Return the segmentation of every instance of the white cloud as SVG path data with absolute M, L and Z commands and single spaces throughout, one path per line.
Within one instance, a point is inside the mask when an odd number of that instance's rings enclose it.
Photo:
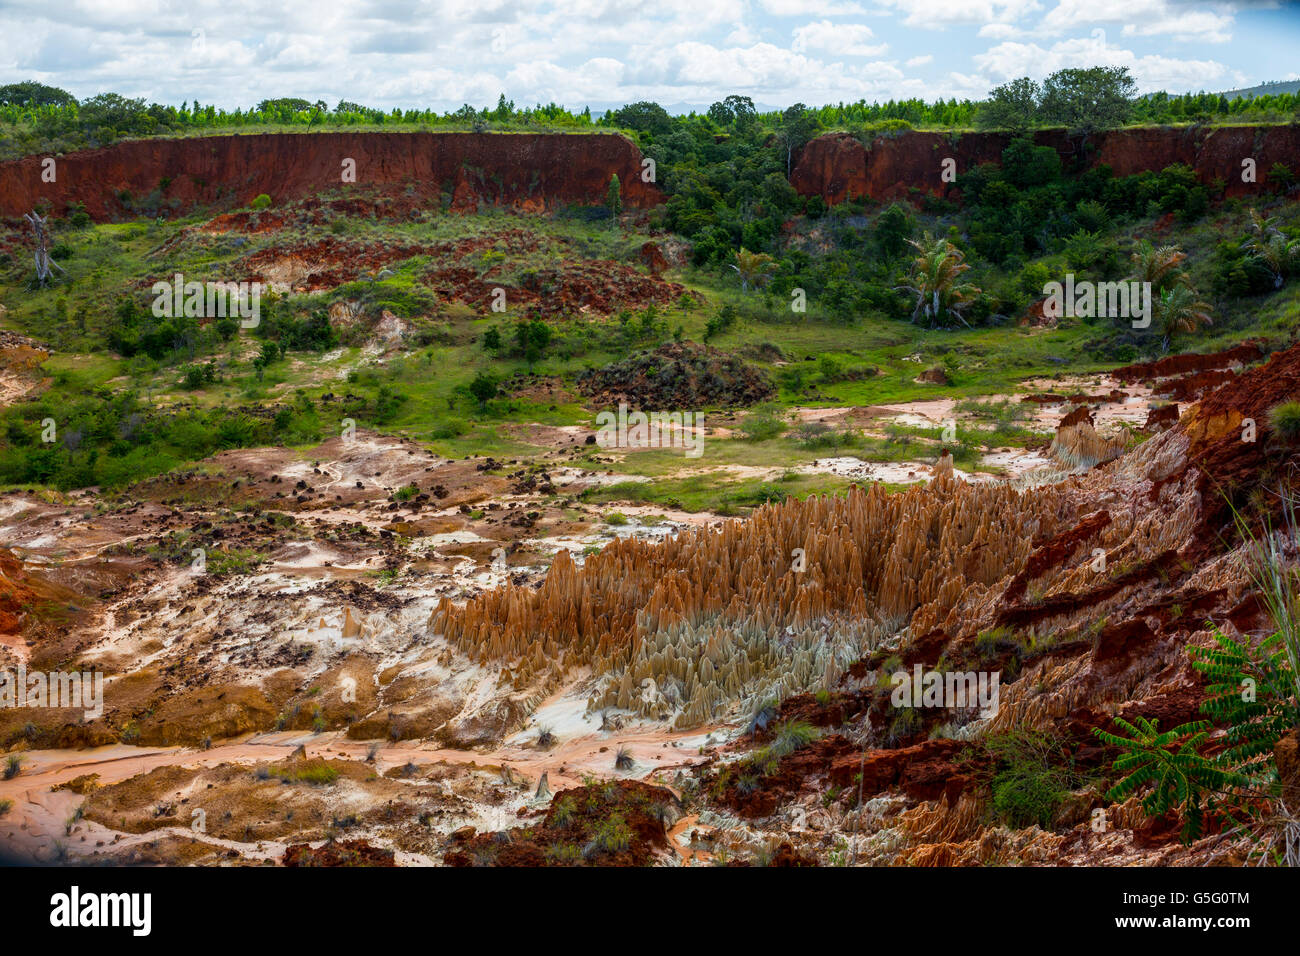
M 1194 8 L 1190 3 L 1175 3 L 1170 0 L 1060 0 L 1057 6 L 1043 17 L 1041 27 L 1048 35 L 1060 35 L 1076 28 L 1110 24 L 1120 25 L 1124 36 L 1169 36 L 1177 40 L 1221 43 L 1230 41 L 1234 18 L 1230 9 L 1220 4 L 1204 4 Z
M 1171 91 L 1193 91 L 1213 87 L 1218 81 L 1233 77 L 1227 65 L 1213 60 L 1180 59 L 1156 54 L 1139 56 L 1131 50 L 1108 46 L 1103 36 L 1095 35 L 1088 38 L 1076 38 L 1060 41 L 1046 48 L 1035 43 L 1005 42 L 972 57 L 976 65 L 996 83 L 1021 76 L 1040 79 L 1059 69 L 1098 66 L 1128 66 L 1140 92 L 1151 92 L 1163 89 Z
M 953 26 L 1007 22 L 1025 18 L 1029 14 L 1041 9 L 1038 0 L 960 0 L 880 0 L 884 5 L 891 6 L 906 15 L 902 21 L 905 26 L 940 30 Z
M 982 38 L 1001 40 L 1022 37 L 1027 32 L 1013 25 L 1004 23 L 990 23 L 984 25 L 978 30 L 977 35 Z
M 1212 0 L 648 0 L 280 0 L 189 0 L 184 4 L 163 0 L 0 0 L 0 84 L 32 78 L 66 88 L 79 98 L 110 90 L 170 103 L 198 99 L 233 109 L 273 96 L 352 100 L 380 107 L 492 105 L 501 91 L 520 105 L 554 100 L 576 109 L 587 103 L 598 109 L 642 99 L 703 106 L 730 93 L 747 93 L 766 106 L 910 97 L 978 96 L 1005 79 L 1026 74 L 1040 77 L 1062 66 L 1127 65 L 1143 90 L 1245 87 L 1293 70 L 1294 63 L 1246 46 L 1246 25 L 1254 10 L 1243 3 Z M 916 36 L 926 40 L 916 56 L 891 58 L 889 50 L 917 51 Z M 204 49 L 192 46 L 195 29 L 204 30 Z M 907 75 L 926 67 L 943 77 Z
M 781 17 L 816 16 L 860 15 L 866 12 L 860 4 L 847 0 L 841 3 L 834 0 L 761 0 L 761 8 L 769 14 Z
M 873 34 L 868 26 L 856 24 L 835 24 L 828 20 L 822 20 L 794 29 L 791 49 L 795 52 L 819 51 L 835 56 L 875 57 L 883 54 L 888 48 L 887 44 L 869 44 Z

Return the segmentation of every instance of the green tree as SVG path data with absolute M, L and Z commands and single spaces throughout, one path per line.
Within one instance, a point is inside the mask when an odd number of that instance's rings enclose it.
M 484 373 L 479 373 L 472 381 L 469 386 L 470 395 L 478 402 L 481 409 L 486 409 L 487 402 L 496 396 L 498 388 L 496 379 Z
M 276 98 L 274 99 L 265 99 L 257 104 L 256 111 L 264 113 L 291 113 L 306 112 L 312 110 L 312 103 L 302 98 Z
M 615 172 L 612 176 L 608 186 L 606 204 L 612 216 L 616 219 L 622 211 L 621 184 L 618 176 Z
M 1072 131 L 1087 134 L 1100 130 L 1123 126 L 1133 115 L 1136 84 L 1129 74 L 1127 67 L 1094 67 L 1085 69 L 1075 68 L 1062 69 L 1048 76 L 1042 87 L 1042 114 L 1046 122 L 1065 126 Z
M 902 255 L 913 232 L 914 226 L 912 218 L 900 204 L 894 203 L 881 214 L 876 221 L 874 239 L 879 250 L 886 259 L 893 260 Z
M 803 103 L 797 103 L 784 111 L 778 124 L 776 132 L 777 143 L 786 152 L 786 178 L 791 174 L 793 153 L 803 147 L 813 136 L 817 129 L 817 117 Z
M 945 238 L 933 239 L 927 233 L 921 241 L 909 240 L 917 255 L 911 265 L 907 284 L 902 288 L 915 296 L 915 304 L 911 318 L 914 323 L 923 315 L 931 328 L 947 317 L 954 317 L 966 325 L 970 326 L 960 314 L 981 291 L 977 287 L 960 281 L 961 275 L 971 268 L 964 260 L 964 253 Z
M 623 107 L 613 112 L 610 117 L 614 125 L 653 135 L 670 132 L 673 125 L 672 118 L 663 107 L 656 103 L 648 101 L 641 101 Z
M 735 253 L 735 262 L 729 266 L 741 279 L 743 291 L 748 291 L 751 285 L 760 287 L 770 280 L 773 266 L 773 261 L 771 256 L 765 253 L 750 252 L 743 247 Z
M 1137 281 L 1150 283 L 1154 294 L 1158 295 L 1174 285 L 1187 282 L 1182 266 L 1187 257 L 1186 253 L 1176 246 L 1169 244 L 1156 247 L 1148 240 L 1143 239 L 1136 245 L 1132 254 L 1133 272 L 1132 278 Z
M 520 321 L 515 327 L 515 340 L 517 349 L 527 362 L 531 371 L 537 362 L 542 358 L 545 349 L 552 339 L 553 332 L 550 326 L 538 319 Z
M 34 81 L 26 81 L 0 86 L 0 105 L 11 105 L 29 108 L 47 106 L 72 106 L 78 102 L 71 94 L 59 88 L 50 86 Z
M 1269 273 L 1273 279 L 1274 288 L 1281 288 L 1287 277 L 1300 269 L 1300 240 L 1292 239 L 1278 229 L 1275 217 L 1264 218 L 1252 207 L 1250 214 L 1255 235 L 1245 242 L 1242 248 L 1250 253 Z
M 1200 300 L 1196 292 L 1187 284 L 1178 284 L 1161 293 L 1155 311 L 1163 335 L 1162 350 L 1167 352 L 1173 339 L 1178 333 L 1194 333 L 1203 325 L 1213 325 L 1210 304 Z
M 752 127 L 756 117 L 756 110 L 752 99 L 747 96 L 733 94 L 726 97 L 721 101 L 713 103 L 706 113 L 718 126 L 733 127 L 742 132 Z
M 976 115 L 977 123 L 981 128 L 1007 130 L 1021 136 L 1037 125 L 1042 97 L 1042 88 L 1028 77 L 1022 77 L 995 88 L 990 92 L 988 100 L 981 104 Z

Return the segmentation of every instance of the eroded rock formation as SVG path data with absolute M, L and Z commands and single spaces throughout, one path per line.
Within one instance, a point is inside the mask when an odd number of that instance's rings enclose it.
M 1000 628 L 1018 635 L 1022 647 L 1036 647 L 1030 679 L 1006 685 L 995 726 L 1032 726 L 1062 718 L 1079 707 L 1102 708 L 1165 694 L 1190 683 L 1182 649 L 1189 640 L 1207 640 L 1206 614 L 1218 613 L 1230 628 L 1250 622 L 1241 605 L 1249 586 L 1240 555 L 1233 552 L 1230 500 L 1243 505 L 1250 490 L 1279 476 L 1289 453 L 1278 441 L 1242 442 L 1240 427 L 1245 417 L 1266 423 L 1268 407 L 1295 392 L 1300 370 L 1300 345 L 1227 384 L 1171 428 L 1128 451 L 1095 436 L 1086 411 L 1057 436 L 1057 454 L 1080 468 L 1109 463 L 1054 484 L 1021 489 L 1008 484 L 967 484 L 940 468 L 931 484 L 888 495 L 880 487 L 762 507 L 746 522 L 687 531 L 663 543 L 619 540 L 580 566 L 561 552 L 540 588 L 508 587 L 486 593 L 460 607 L 444 599 L 429 625 L 468 655 L 498 667 L 518 686 L 553 683 L 573 668 L 590 667 L 598 679 L 592 707 L 616 706 L 692 727 L 723 716 L 731 705 L 838 685 L 854 662 L 880 648 L 898 650 L 906 666 L 964 653 L 982 632 Z
M 72 203 L 81 203 L 93 219 L 103 221 L 129 214 L 133 203 L 157 192 L 159 202 L 182 213 L 200 204 L 244 206 L 261 193 L 277 202 L 331 190 L 366 189 L 386 186 L 409 188 L 436 202 L 446 193 L 453 211 L 472 211 L 482 204 L 540 212 L 566 204 L 603 204 L 612 175 L 619 176 L 625 208 L 646 208 L 663 201 L 657 187 L 641 180 L 641 153 L 629 139 L 617 134 L 331 133 L 234 135 L 125 141 L 101 149 L 76 152 L 57 157 L 56 182 L 42 181 L 42 155 L 0 163 L 0 216 L 15 217 L 43 205 L 60 217 Z M 355 162 L 355 184 L 343 182 L 344 160 Z
M 791 174 L 791 183 L 802 195 L 818 195 L 831 204 L 864 197 L 883 200 L 908 198 L 914 188 L 934 195 L 959 194 L 961 173 L 984 163 L 1000 163 L 1001 154 L 1012 138 L 1008 133 L 942 133 L 911 131 L 878 136 L 866 144 L 849 133 L 836 133 L 816 138 L 804 147 Z M 1300 152 L 1300 125 L 1263 127 L 1173 128 L 1169 127 L 1129 129 L 1095 133 L 1085 141 L 1062 130 L 1041 130 L 1033 137 L 1038 144 L 1055 148 L 1067 164 L 1083 155 L 1085 168 L 1107 164 L 1118 178 L 1179 163 L 1190 166 L 1204 184 L 1222 179 L 1227 196 L 1253 196 L 1269 189 L 1267 182 L 1242 183 L 1242 159 L 1254 158 L 1258 170 L 1269 170 L 1275 162 L 1293 165 Z M 943 159 L 956 159 L 957 181 L 946 184 L 941 177 Z

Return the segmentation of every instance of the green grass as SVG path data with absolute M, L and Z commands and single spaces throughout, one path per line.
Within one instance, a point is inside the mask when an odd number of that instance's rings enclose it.
M 307 783 L 313 785 L 328 785 L 334 783 L 340 775 L 339 770 L 320 760 L 314 760 L 286 766 L 270 768 L 270 774 L 278 778 L 284 783 Z
M 117 487 L 249 441 L 304 449 L 341 432 L 343 422 L 413 438 L 443 456 L 527 457 L 537 452 L 512 425 L 594 426 L 594 414 L 574 402 L 544 403 L 503 395 L 481 406 L 468 395 L 468 384 L 481 373 L 503 380 L 530 369 L 524 358 L 487 352 L 479 342 L 486 329 L 499 326 L 508 340 L 516 315 L 496 316 L 473 304 L 438 302 L 420 282 L 442 243 L 526 229 L 536 248 L 509 254 L 503 241 L 464 258 L 474 270 L 510 285 L 529 270 L 552 268 L 575 258 L 605 258 L 636 266 L 645 234 L 557 217 L 522 217 L 490 210 L 474 217 L 428 214 L 420 221 L 338 218 L 340 239 L 377 245 L 427 245 L 430 253 L 390 264 L 391 277 L 357 282 L 329 294 L 291 298 L 292 307 L 322 307 L 347 295 L 361 296 L 373 314 L 383 307 L 407 316 L 424 343 L 379 364 L 355 342 L 343 342 L 329 352 L 292 351 L 258 377 L 250 364 L 261 342 L 246 330 L 224 343 L 208 328 L 200 331 L 191 354 L 120 359 L 105 348 L 118 295 L 178 271 L 197 280 L 238 276 L 240 260 L 270 244 L 320 239 L 321 229 L 292 224 L 282 232 L 235 237 L 181 232 L 205 220 L 202 215 L 74 228 L 56 221 L 53 241 L 69 247 L 68 280 L 45 290 L 28 290 L 25 259 L 0 260 L 0 295 L 6 326 L 51 343 L 57 350 L 44 365 L 51 382 L 42 406 L 22 402 L 4 412 L 0 427 L 31 429 L 49 409 L 89 408 L 132 390 L 152 414 L 212 414 L 141 447 L 112 449 L 111 428 L 101 437 L 101 463 L 57 475 L 29 468 L 26 481 L 73 488 L 88 476 L 106 487 Z M 702 459 L 688 459 L 678 450 L 642 451 L 608 463 L 593 449 L 578 462 L 594 469 L 651 476 L 655 486 L 591 492 L 599 501 L 637 501 L 734 513 L 780 492 L 802 494 L 843 489 L 845 482 L 811 476 L 733 481 L 724 474 L 702 478 L 691 473 L 729 465 L 786 469 L 835 453 L 886 462 L 934 459 L 943 436 L 939 430 L 892 427 L 885 439 L 801 428 L 786 415 L 790 406 L 862 406 L 956 397 L 959 412 L 976 420 L 959 428 L 953 453 L 959 466 L 975 469 L 984 450 L 1042 440 L 1026 423 L 1031 410 L 1013 399 L 1026 378 L 1096 374 L 1117 363 L 1105 356 L 1114 329 L 1069 319 L 1053 330 L 1003 325 L 948 331 L 922 330 L 897 317 L 871 313 L 849 324 L 811 300 L 807 314 L 792 314 L 781 299 L 742 293 L 728 275 L 689 266 L 676 276 L 700 304 L 658 308 L 659 331 L 644 339 L 628 338 L 618 317 L 575 317 L 555 324 L 557 340 L 536 364 L 535 373 L 571 383 L 580 372 L 669 340 L 675 328 L 697 343 L 722 306 L 732 305 L 739 319 L 709 344 L 745 355 L 781 385 L 775 403 L 740 424 L 747 441 L 706 435 Z M 1292 280 L 1278 293 L 1217 303 L 1216 325 L 1179 346 L 1216 349 L 1257 334 L 1278 345 L 1300 328 L 1300 281 Z M 1197 287 L 1208 289 L 1214 249 L 1224 236 L 1241 236 L 1249 229 L 1245 205 L 1231 200 L 1171 237 L 1189 250 Z M 289 407 L 285 427 L 231 430 L 217 442 L 198 441 L 198 431 L 214 432 L 221 416 Z M 184 365 L 211 360 L 220 366 L 219 381 L 194 390 L 182 387 Z M 917 374 L 938 364 L 949 370 L 950 387 L 916 383 Z M 1145 234 L 1154 228 L 1154 219 L 1124 225 L 1120 233 Z M 1012 397 L 993 405 L 970 400 L 989 394 Z M 1268 210 L 1290 223 L 1298 215 L 1287 207 Z M 917 213 L 919 226 L 932 226 L 931 217 Z M 326 392 L 344 400 L 323 403 Z M 772 346 L 785 358 L 772 362 Z M 705 409 L 706 423 L 720 411 Z
M 720 481 L 716 476 L 704 474 L 678 478 L 665 478 L 650 482 L 626 482 L 590 488 L 581 494 L 582 500 L 592 504 L 615 503 L 647 504 L 693 513 L 707 511 L 722 515 L 739 515 L 765 503 L 781 501 L 788 497 L 805 498 L 811 494 L 844 493 L 851 484 L 846 480 L 822 475 L 799 475 L 790 481 Z

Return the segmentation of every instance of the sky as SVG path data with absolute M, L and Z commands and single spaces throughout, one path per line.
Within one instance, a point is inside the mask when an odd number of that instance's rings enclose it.
M 997 84 L 1025 74 L 1038 79 L 1063 66 L 1121 65 L 1129 67 L 1141 91 L 1217 91 L 1300 78 L 1300 5 L 1266 0 L 1232 3 L 1191 0 L 560 0 L 551 3 L 516 0 L 197 0 L 0 0 L 0 84 L 32 79 L 64 88 L 80 99 L 105 91 L 176 105 L 194 100 L 227 108 L 248 107 L 267 97 L 294 96 L 335 104 L 341 99 L 383 108 L 493 106 L 501 92 L 520 106 L 551 102 L 600 110 L 647 98 L 674 109 L 701 108 L 734 92 L 748 95 L 764 108 L 898 98 L 981 98 Z

